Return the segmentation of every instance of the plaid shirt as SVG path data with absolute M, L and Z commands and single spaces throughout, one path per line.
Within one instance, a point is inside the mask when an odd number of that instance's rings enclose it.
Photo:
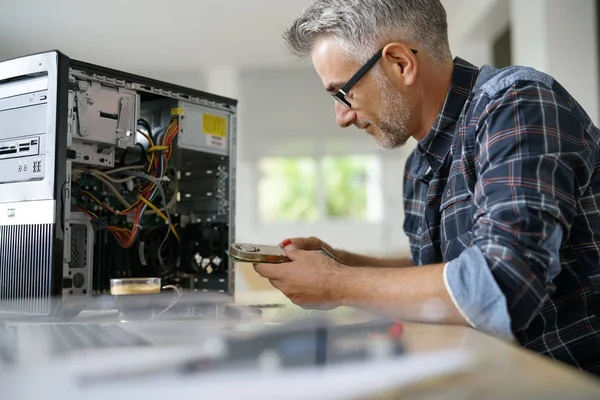
M 600 223 L 600 133 L 580 106 L 559 83 L 549 76 L 529 68 L 511 67 L 501 70 L 487 66 L 479 69 L 457 57 L 450 89 L 442 109 L 429 135 L 418 143 L 407 162 L 404 178 L 405 233 L 409 237 L 413 262 L 417 265 L 445 263 L 444 276 L 449 293 L 462 314 L 475 328 L 500 335 L 512 335 L 522 346 L 600 375 Z

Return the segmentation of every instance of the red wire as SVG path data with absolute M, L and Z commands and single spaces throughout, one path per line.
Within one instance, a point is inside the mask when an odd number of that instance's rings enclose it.
M 139 228 L 139 223 L 141 215 L 141 211 L 145 204 L 142 202 L 135 208 L 136 212 L 133 223 L 133 227 L 129 235 L 122 231 L 113 231 L 111 232 L 120 245 L 125 248 L 129 248 L 131 246 Z M 166 160 L 169 160 L 172 154 L 172 150 L 171 145 L 179 130 L 179 126 L 176 120 L 172 125 L 168 127 L 162 143 L 170 148 L 166 153 Z M 133 209 L 126 212 L 114 210 L 102 202 L 101 206 L 117 215 L 125 215 L 134 210 Z M 142 195 L 146 200 L 150 196 L 154 188 L 155 184 L 150 181 L 150 186 Z M 160 165 L 160 160 L 156 156 L 154 160 L 154 168 L 158 169 Z M 89 216 L 93 217 L 88 211 L 81 207 L 76 205 L 76 207 L 80 209 Z M 156 173 L 152 174 L 156 177 Z

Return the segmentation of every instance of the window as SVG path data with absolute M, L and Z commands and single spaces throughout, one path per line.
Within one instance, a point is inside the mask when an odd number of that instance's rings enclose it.
M 327 156 L 320 158 L 309 157 L 287 158 L 264 158 L 259 160 L 260 178 L 258 188 L 258 201 L 260 220 L 265 223 L 308 223 L 320 220 L 347 220 L 377 222 L 382 218 L 382 196 L 380 184 L 379 159 L 372 155 L 350 155 L 348 156 Z

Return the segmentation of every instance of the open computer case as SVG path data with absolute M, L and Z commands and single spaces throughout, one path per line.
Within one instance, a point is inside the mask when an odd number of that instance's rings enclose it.
M 110 278 L 157 276 L 166 284 L 173 284 L 190 291 L 213 291 L 233 294 L 234 276 L 226 251 L 234 238 L 235 198 L 235 157 L 237 102 L 231 99 L 71 59 L 57 50 L 0 61 L 0 314 L 44 316 L 70 309 L 83 309 L 91 297 L 109 293 Z

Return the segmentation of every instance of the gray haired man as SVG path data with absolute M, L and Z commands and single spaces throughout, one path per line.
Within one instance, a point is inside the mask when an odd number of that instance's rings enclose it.
M 292 261 L 282 265 L 258 264 L 255 269 L 295 303 L 306 307 L 347 305 L 376 308 L 394 317 L 409 320 L 468 325 L 497 336 L 518 341 L 522 346 L 600 375 L 600 132 L 577 102 L 555 79 L 534 69 L 514 66 L 500 70 L 487 66 L 479 68 L 451 54 L 448 43 L 446 14 L 440 0 L 315 0 L 284 33 L 286 44 L 297 56 L 310 58 L 327 91 L 335 101 L 335 114 L 340 127 L 355 126 L 369 133 L 380 148 L 391 149 L 402 147 L 412 136 L 418 143 L 406 163 L 403 181 L 404 201 L 404 229 L 411 246 L 411 259 L 383 259 L 335 249 L 317 238 L 289 238 L 282 243 Z M 439 314 L 423 313 L 432 303 L 441 305 Z M 322 247 L 329 249 L 337 261 L 315 252 Z

